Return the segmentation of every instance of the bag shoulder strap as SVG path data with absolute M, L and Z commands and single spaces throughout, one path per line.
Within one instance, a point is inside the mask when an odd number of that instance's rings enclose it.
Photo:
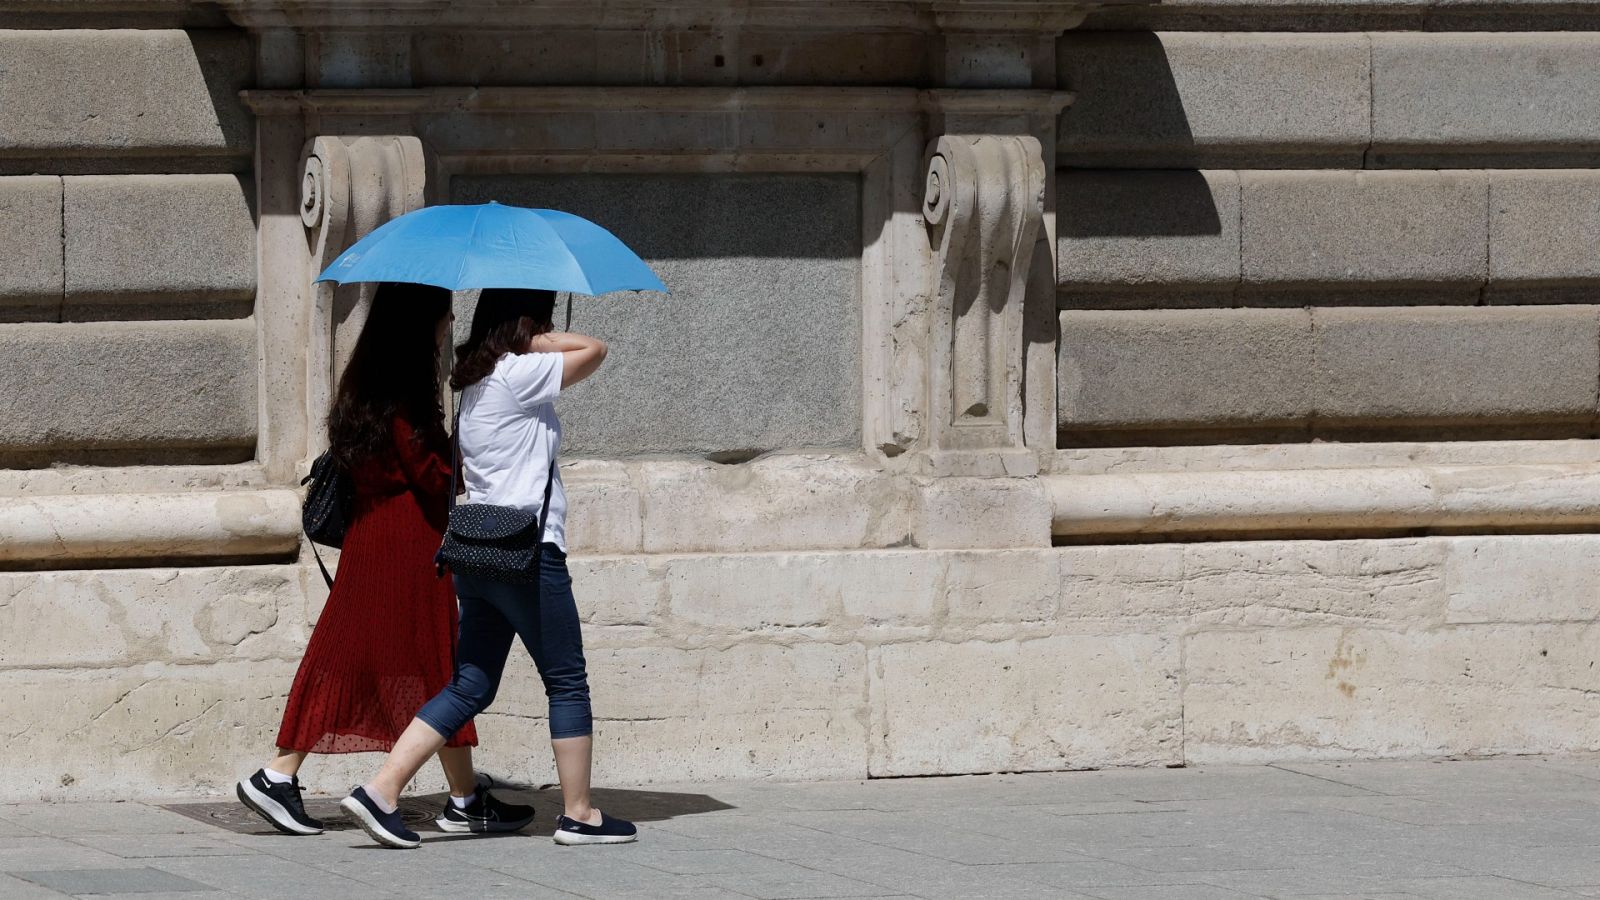
M 463 463 L 459 445 L 459 436 L 461 409 L 461 403 L 465 392 L 456 392 L 453 399 L 455 404 L 451 437 L 451 485 L 449 497 L 449 510 L 453 511 L 457 504 L 458 476 Z M 553 490 L 553 486 L 557 476 L 557 458 L 552 455 L 545 493 L 538 520 L 538 541 L 543 544 Z

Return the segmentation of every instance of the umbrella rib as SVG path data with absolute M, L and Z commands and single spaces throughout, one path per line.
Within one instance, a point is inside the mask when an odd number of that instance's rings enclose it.
M 473 221 L 468 233 L 468 239 L 461 255 L 458 265 L 458 271 L 455 281 L 456 287 L 453 289 L 459 289 L 465 280 L 466 269 L 470 255 L 470 248 L 475 245 L 479 224 L 484 208 L 480 206 L 474 212 Z

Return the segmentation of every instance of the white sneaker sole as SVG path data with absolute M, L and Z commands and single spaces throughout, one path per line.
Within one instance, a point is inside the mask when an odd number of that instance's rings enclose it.
M 365 806 L 353 797 L 346 797 L 339 805 L 373 840 L 387 847 L 398 849 L 413 849 L 421 846 L 421 840 L 409 841 L 388 833 Z
M 530 818 L 520 823 L 495 823 L 491 826 L 478 829 L 474 829 L 470 823 L 457 822 L 440 816 L 433 821 L 441 831 L 451 833 L 469 833 L 490 834 L 509 833 L 519 831 L 531 823 L 534 819 Z
M 323 829 L 309 828 L 297 822 L 279 802 L 258 790 L 247 780 L 240 780 L 236 786 L 236 793 L 241 802 L 262 817 L 279 830 L 285 833 L 305 836 L 323 834 Z
M 558 830 L 553 834 L 553 839 L 557 844 L 565 846 L 574 846 L 608 844 L 619 844 L 637 841 L 637 834 L 622 836 L 617 835 L 601 836 L 584 835 Z

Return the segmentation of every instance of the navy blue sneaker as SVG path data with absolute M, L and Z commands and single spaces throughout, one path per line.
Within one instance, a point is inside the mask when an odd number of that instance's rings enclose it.
M 391 848 L 411 849 L 421 846 L 420 836 L 406 828 L 398 811 L 385 813 L 362 787 L 356 787 L 351 794 L 340 803 L 341 808 L 371 837 L 378 843 Z
M 600 825 L 591 825 L 568 817 L 564 815 L 558 816 L 556 830 L 553 836 L 556 843 L 563 845 L 612 844 L 632 842 L 637 839 L 637 829 L 631 822 L 614 818 L 602 812 Z
M 474 800 L 464 808 L 458 808 L 451 799 L 446 799 L 444 809 L 434 821 L 441 831 L 456 833 L 490 833 L 513 832 L 524 828 L 534 820 L 535 812 L 532 806 L 503 803 L 486 789 L 481 787 L 476 790 Z
M 236 783 L 236 793 L 240 801 L 283 833 L 294 835 L 314 835 L 323 833 L 323 823 L 306 814 L 300 794 L 304 789 L 295 778 L 285 783 L 273 782 L 266 777 L 264 770 L 258 770 L 253 775 Z

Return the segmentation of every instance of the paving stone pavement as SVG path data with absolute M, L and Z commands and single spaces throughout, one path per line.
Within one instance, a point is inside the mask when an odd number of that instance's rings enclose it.
M 344 823 L 320 837 L 280 836 L 221 799 L 103 803 L 37 803 L 0 806 L 0 898 L 23 900 L 70 897 L 195 900 L 210 898 L 678 898 L 1099 898 L 1103 900 L 1224 900 L 1228 898 L 1424 898 L 1438 900 L 1600 897 L 1600 758 L 1328 763 L 905 779 L 844 783 L 718 783 L 601 791 L 601 806 L 642 824 L 639 844 L 563 849 L 548 839 L 557 796 L 550 790 L 507 791 L 539 806 L 542 824 L 523 835 L 484 837 L 426 832 L 420 851 L 381 851 Z M 414 819 L 438 807 L 438 796 L 407 803 Z M 314 798 L 314 811 L 331 811 L 336 798 Z

